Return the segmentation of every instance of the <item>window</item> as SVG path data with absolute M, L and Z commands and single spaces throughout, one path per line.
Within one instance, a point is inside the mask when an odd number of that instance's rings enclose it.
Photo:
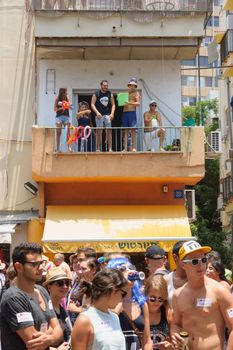
M 181 85 L 183 86 L 187 86 L 187 76 L 181 76 Z
M 221 0 L 214 0 L 214 6 L 220 6 L 221 4 Z
M 207 36 L 205 37 L 204 37 L 202 42 L 204 46 L 208 46 L 209 43 L 213 41 L 213 38 L 211 36 Z
M 184 86 L 196 86 L 196 77 L 194 76 L 182 76 L 181 79 L 181 85 Z
M 204 67 L 208 67 L 209 65 L 208 61 L 208 57 L 206 56 L 200 56 L 199 60 L 200 64 L 200 66 Z
M 182 96 L 182 106 L 191 106 L 195 104 L 196 104 L 196 97 L 188 96 Z
M 205 86 L 208 87 L 212 87 L 213 81 L 212 77 L 205 77 Z
M 183 60 L 181 63 L 181 65 L 186 66 L 196 66 L 196 59 L 194 58 L 195 59 L 191 59 Z
M 219 27 L 219 16 L 213 16 L 211 17 L 210 17 L 207 23 L 207 26 L 214 27 L 212 26 L 216 27 Z

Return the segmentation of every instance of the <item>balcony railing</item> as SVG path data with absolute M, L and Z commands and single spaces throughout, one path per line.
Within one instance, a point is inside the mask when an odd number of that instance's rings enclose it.
M 233 53 L 233 30 L 228 30 L 225 35 L 221 43 L 220 54 L 221 52 L 221 64 L 223 64 L 227 59 L 227 58 L 232 51 Z
M 138 11 L 158 11 L 187 12 L 211 12 L 213 0 L 144 0 L 31 0 L 32 4 L 32 8 L 37 11 L 100 11 L 115 12 Z
M 162 152 L 166 151 L 175 152 L 185 152 L 185 148 L 189 147 L 189 152 L 191 151 L 192 145 L 192 137 L 190 137 L 191 128 L 178 127 L 148 128 L 141 127 L 133 128 L 121 128 L 119 127 L 105 128 L 73 127 L 53 128 L 54 132 L 54 153 L 64 153 L 68 152 L 77 153 L 102 152 L 100 153 L 111 152 L 134 152 L 138 153 L 145 152 Z
M 233 180 L 231 176 L 229 176 L 220 180 L 221 186 L 222 184 L 223 198 L 223 203 L 224 205 L 228 203 L 231 199 L 233 199 Z

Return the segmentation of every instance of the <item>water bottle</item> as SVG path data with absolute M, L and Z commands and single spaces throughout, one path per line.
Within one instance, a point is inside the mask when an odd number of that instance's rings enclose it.
M 142 282 L 145 278 L 145 273 L 142 271 L 138 272 L 136 271 L 134 272 L 129 274 L 128 276 L 128 280 L 131 281 L 141 280 Z

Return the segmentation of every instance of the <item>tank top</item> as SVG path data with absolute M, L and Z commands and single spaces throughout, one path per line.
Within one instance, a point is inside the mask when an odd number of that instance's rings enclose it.
M 172 272 L 171 271 L 168 275 L 169 278 L 168 283 L 168 302 L 170 307 L 172 308 L 172 300 L 175 290 L 173 281 L 173 277 L 174 273 Z
M 96 107 L 99 112 L 103 115 L 109 115 L 111 112 L 111 93 L 112 92 L 108 91 L 105 93 L 104 94 L 101 90 L 97 90 L 95 94 L 96 98 Z
M 169 335 L 169 328 L 166 316 L 166 311 L 164 306 L 162 304 L 161 311 L 161 318 L 159 324 L 155 325 L 150 325 L 150 329 L 151 339 L 153 343 L 153 349 L 156 350 L 156 343 L 158 343 L 165 340 Z
M 117 315 L 111 311 L 107 312 L 103 312 L 99 310 L 94 307 L 89 307 L 89 309 L 81 314 L 85 316 L 90 320 L 94 331 L 93 343 L 91 349 L 92 350 L 126 350 L 125 343 L 125 339 L 121 329 L 119 319 Z

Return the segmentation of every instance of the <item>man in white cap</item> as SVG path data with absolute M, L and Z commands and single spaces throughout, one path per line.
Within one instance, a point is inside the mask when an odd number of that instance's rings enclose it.
M 154 141 L 158 136 L 159 140 L 159 149 L 160 151 L 164 151 L 163 145 L 164 143 L 165 134 L 165 130 L 162 126 L 162 119 L 160 114 L 157 110 L 157 104 L 155 100 L 151 100 L 149 106 L 149 111 L 144 112 L 144 141 L 146 149 L 146 151 L 154 151 L 155 147 L 153 145 Z
M 187 276 L 187 282 L 180 288 L 175 291 L 173 299 L 173 318 L 171 326 L 171 331 L 173 346 L 178 349 L 182 349 L 183 340 L 182 336 L 186 331 L 188 334 L 188 346 L 189 350 L 222 350 L 224 347 L 224 342 L 225 328 L 228 328 L 229 336 L 227 350 L 233 350 L 233 298 L 229 291 L 219 283 L 214 280 L 207 277 L 205 273 L 206 272 L 207 258 L 205 255 L 211 251 L 211 247 L 201 246 L 198 242 L 191 240 L 183 244 L 179 251 L 179 256 Z
M 128 83 L 128 92 L 129 98 L 124 107 L 122 117 L 122 127 L 125 128 L 132 128 L 132 129 L 125 129 L 124 138 L 124 147 L 123 151 L 127 151 L 128 149 L 128 139 L 129 131 L 131 130 L 132 136 L 132 149 L 129 149 L 136 153 L 136 130 L 137 124 L 136 107 L 140 107 L 140 96 L 137 90 L 137 79 L 135 78 L 131 78 Z

